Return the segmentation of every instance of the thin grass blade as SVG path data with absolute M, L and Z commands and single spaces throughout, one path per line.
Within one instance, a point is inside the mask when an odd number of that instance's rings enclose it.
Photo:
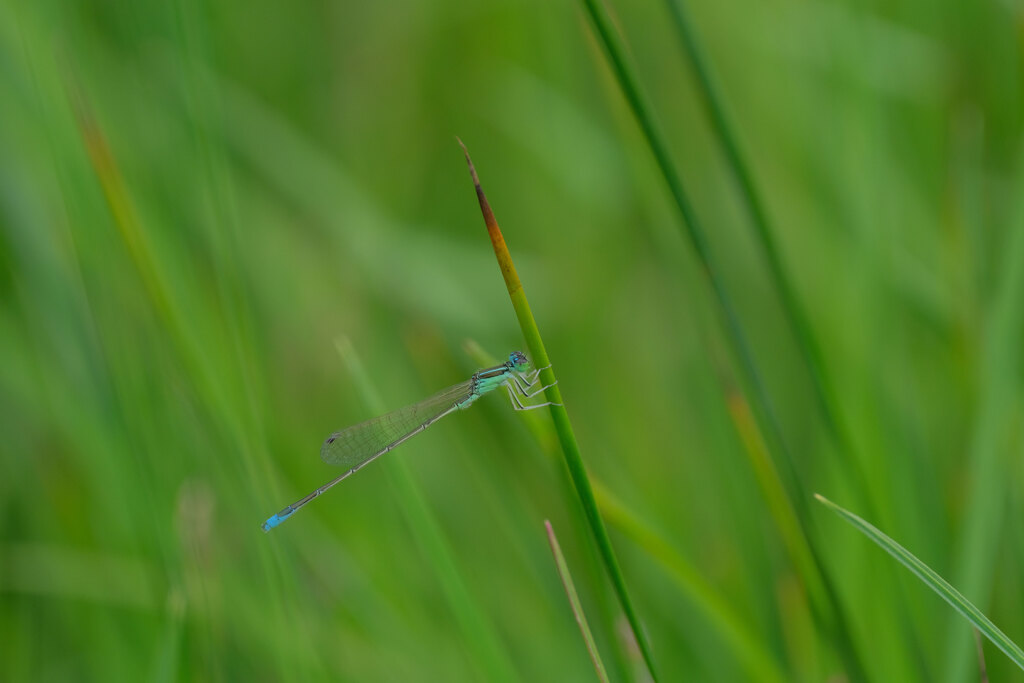
M 785 269 L 773 236 L 774 232 L 746 160 L 740 149 L 738 139 L 726 114 L 722 98 L 712 76 L 705 56 L 698 42 L 682 0 L 666 0 L 680 42 L 692 66 L 702 100 L 709 120 L 738 186 L 740 195 L 746 206 L 769 271 L 781 300 L 783 310 L 794 333 L 798 346 L 811 375 L 814 396 L 829 431 L 841 449 L 843 457 L 852 458 L 850 441 L 841 424 L 836 400 L 824 368 L 821 350 Z M 851 460 L 848 464 L 852 469 L 856 464 Z
M 908 569 L 966 619 L 983 635 L 1002 651 L 1020 668 L 1024 671 L 1024 651 L 996 626 L 974 605 L 956 589 L 924 563 L 894 540 L 872 525 L 855 514 L 830 501 L 819 494 L 815 494 L 816 499 L 850 524 L 878 545 Z
M 545 520 L 545 526 L 549 542 L 560 578 L 565 589 L 573 613 L 599 680 L 604 683 L 608 683 L 608 676 L 588 624 L 567 564 L 550 521 Z

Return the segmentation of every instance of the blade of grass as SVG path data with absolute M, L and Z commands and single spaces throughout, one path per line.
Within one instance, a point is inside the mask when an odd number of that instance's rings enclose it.
M 212 364 L 206 353 L 208 345 L 199 341 L 189 316 L 174 297 L 174 291 L 165 273 L 160 267 L 159 254 L 151 245 L 106 136 L 72 70 L 65 70 L 64 77 L 65 93 L 71 104 L 79 134 L 116 228 L 160 323 L 167 332 L 175 353 L 210 412 L 209 425 L 228 443 L 236 444 L 244 453 L 260 453 L 266 463 L 266 451 L 250 436 L 258 430 L 252 426 L 257 421 L 250 404 L 240 406 L 233 403 L 229 394 L 230 387 L 224 376 L 229 368 Z M 281 621 L 291 608 L 291 601 L 285 599 L 284 591 L 275 583 L 273 588 L 275 619 Z M 254 458 L 241 459 L 243 472 L 254 487 L 265 484 L 256 471 Z M 282 673 L 289 670 L 279 651 L 275 651 L 276 663 Z
M 115 225 L 158 318 L 172 340 L 176 353 L 210 406 L 218 415 L 236 442 L 249 445 L 249 431 L 239 423 L 247 416 L 233 412 L 224 382 L 220 379 L 225 368 L 213 369 L 203 350 L 204 345 L 196 339 L 188 323 L 188 316 L 174 299 L 172 287 L 160 266 L 158 255 L 151 244 L 113 154 L 109 143 L 84 93 L 71 73 L 65 75 L 65 87 L 74 112 L 79 133 Z
M 694 566 L 632 508 L 612 493 L 599 479 L 592 477 L 591 481 L 599 510 L 608 523 L 643 550 L 665 573 L 708 624 L 732 650 L 735 657 L 746 669 L 747 680 L 780 683 L 791 679 L 783 671 L 778 661 L 748 627 L 748 622 L 737 613 L 717 588 L 705 580 Z M 518 413 L 544 452 L 550 457 L 558 458 L 558 444 L 549 424 L 531 411 Z M 475 342 L 467 342 L 467 350 L 480 366 L 496 365 L 497 357 L 482 350 Z
M 958 591 L 924 563 L 887 535 L 855 514 L 830 501 L 819 494 L 815 494 L 815 498 L 862 533 L 901 563 L 973 625 L 983 635 L 1001 650 L 1020 668 L 1024 671 L 1024 651 L 991 622 L 984 614 Z
M 391 458 L 386 468 L 392 483 L 398 491 L 396 498 L 412 531 L 429 563 L 434 569 L 450 608 L 455 616 L 463 634 L 487 680 L 502 681 L 517 681 L 515 669 L 492 625 L 474 601 L 456 562 L 453 552 L 434 514 L 402 458 Z M 335 341 L 336 348 L 354 381 L 365 405 L 374 414 L 385 414 L 386 407 L 349 339 L 344 336 Z
M 713 130 L 721 146 L 747 209 L 772 279 L 781 299 L 783 311 L 794 334 L 800 351 L 811 375 L 814 397 L 825 420 L 827 430 L 845 457 L 851 457 L 851 442 L 842 427 L 835 396 L 824 370 L 823 356 L 805 313 L 798 301 L 794 288 L 783 265 L 763 203 L 722 103 L 722 99 L 711 75 L 706 59 L 693 31 L 682 0 L 666 0 L 681 44 L 692 66 L 700 95 Z M 862 478 L 858 483 L 863 493 L 868 489 L 858 468 L 853 474 Z M 854 462 L 847 462 L 848 469 L 853 466 Z
M 826 589 L 814 567 L 814 558 L 806 537 L 801 532 L 798 520 L 767 451 L 764 441 L 744 397 L 737 391 L 730 391 L 726 397 L 728 411 L 745 450 L 769 510 L 774 520 L 792 564 L 800 575 L 805 578 L 804 587 L 812 604 L 823 604 L 827 602 Z
M 792 565 L 802 580 L 812 615 L 836 640 L 840 655 L 849 667 L 860 666 L 845 619 L 845 615 L 829 576 L 825 573 L 811 541 L 804 532 L 770 455 L 762 434 L 744 396 L 736 389 L 729 370 L 719 362 L 718 369 L 730 417 L 741 440 L 754 474 Z M 866 678 L 865 671 L 854 668 L 850 675 Z
M 586 6 L 628 102 L 644 134 L 681 215 L 684 228 L 700 262 L 717 304 L 735 360 L 739 365 L 746 381 L 747 391 L 753 394 L 759 413 L 770 428 L 767 432 L 771 437 L 775 451 L 783 454 L 778 459 L 787 490 L 802 524 L 806 527 L 808 516 L 801 483 L 796 473 L 796 468 L 786 447 L 748 344 L 718 267 L 712 258 L 705 235 L 698 222 L 660 133 L 655 125 L 648 106 L 624 57 L 624 51 L 605 11 L 598 0 L 584 0 Z
M 854 453 L 853 442 L 841 417 L 838 400 L 825 368 L 822 351 L 781 259 L 763 203 L 746 160 L 741 152 L 737 136 L 726 114 L 723 99 L 712 77 L 707 60 L 694 32 L 683 0 L 666 0 L 680 42 L 696 77 L 697 89 L 714 133 L 722 149 L 750 218 L 756 239 L 767 263 L 769 275 L 779 296 L 782 310 L 810 376 L 813 398 L 824 421 L 826 432 L 837 449 L 838 463 L 869 511 L 877 511 L 881 520 L 889 519 L 891 514 L 885 501 L 872 496 L 866 473 Z M 923 651 L 912 628 L 904 617 L 904 628 L 919 665 L 924 663 Z
M 568 566 L 560 547 L 550 521 L 544 521 L 549 543 L 554 557 L 557 570 L 568 598 L 573 613 L 599 680 L 605 683 L 609 680 L 592 634 L 586 620 L 584 612 L 576 591 Z
M 702 266 L 702 271 L 713 293 L 734 361 L 740 369 L 744 390 L 751 398 L 750 402 L 772 455 L 790 501 L 815 560 L 815 568 L 826 588 L 827 603 L 815 605 L 816 617 L 823 619 L 845 661 L 849 676 L 855 680 L 865 680 L 866 676 L 837 596 L 815 550 L 806 495 L 771 403 L 719 269 L 711 254 L 706 238 L 669 155 L 664 141 L 624 54 L 619 38 L 600 0 L 583 0 L 585 6 L 626 99 L 648 143 L 680 214 L 685 232 Z
M 188 343 L 180 339 L 183 335 L 177 314 L 170 300 L 170 295 L 163 279 L 158 271 L 156 259 L 142 229 L 105 135 L 99 125 L 83 92 L 71 76 L 66 76 L 66 87 L 83 143 L 110 210 L 113 222 L 133 262 L 157 313 L 185 350 L 182 355 L 191 356 L 191 350 Z
M 492 245 L 514 309 L 535 366 L 543 369 L 539 376 L 546 387 L 545 398 L 551 403 L 550 411 L 566 463 L 578 496 L 608 574 L 640 649 L 652 680 L 657 681 L 651 648 L 632 603 L 616 556 L 605 526 L 597 507 L 592 488 L 567 411 L 564 407 L 559 387 L 541 336 L 510 254 L 497 222 L 483 191 L 468 152 L 460 140 L 463 148 Z

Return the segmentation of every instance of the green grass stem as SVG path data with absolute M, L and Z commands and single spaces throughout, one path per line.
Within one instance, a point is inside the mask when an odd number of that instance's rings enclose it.
M 596 501 L 602 516 L 611 526 L 645 552 L 665 573 L 682 595 L 706 621 L 706 625 L 720 637 L 744 668 L 748 680 L 769 683 L 782 683 L 789 680 L 776 658 L 752 632 L 747 621 L 736 612 L 718 589 L 703 578 L 697 568 L 682 555 L 655 529 L 630 506 L 619 498 L 599 479 L 592 476 L 591 481 Z M 557 439 L 549 424 L 533 412 L 520 412 L 519 416 L 548 457 L 557 458 L 559 451 Z M 475 342 L 467 342 L 467 351 L 481 365 L 494 365 L 497 361 L 495 356 L 486 352 Z
M 651 677 L 654 681 L 658 680 L 650 645 L 634 607 L 604 523 L 599 512 L 592 488 L 568 414 L 565 408 L 553 369 L 543 341 L 512 259 L 497 222 L 483 191 L 468 152 L 463 146 L 487 229 L 515 312 L 534 365 L 539 368 L 547 367 L 540 373 L 541 381 L 548 387 L 545 393 L 546 401 L 553 402 L 550 411 L 565 461 L 590 528 L 609 577 L 638 644 Z
M 826 622 L 846 663 L 849 675 L 856 681 L 866 678 L 841 606 L 814 548 L 814 542 L 810 532 L 811 525 L 805 490 L 797 473 L 798 469 L 789 450 L 731 299 L 727 291 L 719 268 L 713 258 L 706 238 L 669 154 L 667 146 L 629 64 L 612 23 L 600 0 L 583 0 L 623 93 L 648 143 L 680 214 L 685 232 L 697 256 L 716 301 L 733 357 L 740 369 L 745 391 L 752 397 L 751 404 L 785 487 L 788 498 L 815 558 L 815 567 L 826 589 L 827 603 L 816 605 L 816 614 Z
M 718 268 L 712 257 L 707 240 L 672 162 L 661 134 L 655 124 L 648 105 L 627 62 L 619 39 L 603 6 L 596 0 L 583 0 L 607 54 L 624 95 L 647 141 L 681 216 L 684 230 L 697 256 L 715 298 L 735 360 L 741 367 L 748 389 L 753 395 L 762 420 L 769 425 L 768 433 L 776 451 L 780 451 L 783 457 L 779 457 L 780 472 L 802 523 L 806 525 L 807 509 L 796 467 L 784 443 L 776 418 L 737 315 Z
M 666 0 L 680 44 L 692 67 L 700 97 L 713 131 L 721 147 L 751 221 L 755 237 L 767 264 L 769 276 L 779 297 L 783 314 L 796 342 L 798 351 L 810 375 L 813 399 L 824 422 L 827 433 L 836 447 L 837 461 L 847 480 L 869 511 L 877 511 L 883 520 L 892 518 L 888 504 L 873 494 L 863 467 L 855 454 L 853 442 L 843 420 L 834 388 L 826 371 L 822 350 L 785 267 L 774 237 L 775 231 L 772 227 L 749 166 L 740 148 L 739 139 L 726 113 L 724 101 L 712 75 L 707 59 L 694 31 L 683 0 Z M 924 664 L 921 649 L 911 626 L 904 621 L 907 636 L 920 664 Z
M 852 454 L 852 443 L 842 424 L 835 394 L 824 368 L 823 354 L 803 308 L 800 304 L 793 285 L 784 267 L 764 205 L 723 105 L 723 100 L 713 78 L 704 53 L 698 42 L 682 0 L 666 0 L 681 45 L 692 66 L 701 98 L 713 131 L 724 153 L 750 217 L 756 237 L 768 266 L 769 273 L 782 304 L 783 312 L 794 335 L 800 352 L 811 376 L 814 399 L 824 420 L 828 432 L 835 442 L 841 455 L 841 465 L 855 483 L 859 494 L 868 499 L 868 489 L 864 474 Z

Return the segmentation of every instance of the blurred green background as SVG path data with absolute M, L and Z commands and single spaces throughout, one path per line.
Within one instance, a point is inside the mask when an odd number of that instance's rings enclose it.
M 264 535 L 263 519 L 337 474 L 317 457 L 327 433 L 460 381 L 480 365 L 463 347 L 470 338 L 498 357 L 523 346 L 454 134 L 469 146 L 534 308 L 589 470 L 684 564 L 673 568 L 613 523 L 610 532 L 664 680 L 774 680 L 845 680 L 834 639 L 816 623 L 729 412 L 720 373 L 730 365 L 718 313 L 661 178 L 580 4 L 529 2 L 284 3 L 234 0 L 133 3 L 10 0 L 0 4 L 0 681 L 309 681 L 594 680 L 548 548 L 542 520 L 552 519 L 613 680 L 645 680 L 561 465 L 498 395 L 442 422 Z M 1024 641 L 1024 467 L 1021 352 L 1024 311 L 1023 6 L 1018 2 L 727 2 L 688 6 L 769 215 L 785 266 L 810 321 L 874 506 L 868 509 L 828 436 L 803 362 L 663 2 L 615 3 L 611 9 L 729 287 L 804 485 L 864 515 L 965 591 L 1015 641 Z M 870 681 L 974 681 L 980 676 L 970 630 L 955 613 L 877 548 L 821 507 L 812 507 L 817 542 Z M 727 611 L 772 667 L 748 669 L 700 600 Z M 1001 652 L 985 646 L 992 681 L 1024 681 Z

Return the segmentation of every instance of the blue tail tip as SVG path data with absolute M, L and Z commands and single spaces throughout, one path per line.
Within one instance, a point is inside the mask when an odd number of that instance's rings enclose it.
M 261 526 L 261 527 L 264 532 L 268 532 L 279 525 L 295 512 L 295 510 L 289 506 L 289 507 L 274 515 L 267 519 Z

